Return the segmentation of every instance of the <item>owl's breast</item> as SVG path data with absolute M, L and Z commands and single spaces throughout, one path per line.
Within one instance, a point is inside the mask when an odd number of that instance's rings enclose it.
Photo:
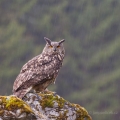
M 61 67 L 62 66 L 62 62 L 57 59 L 58 58 L 53 57 L 53 58 L 50 63 L 45 65 L 44 67 L 44 71 L 45 71 L 49 74 L 50 73 L 54 73 L 54 72 L 59 70 Z
M 47 55 L 43 56 L 43 54 L 41 58 L 41 55 L 39 59 L 38 57 L 36 64 L 35 64 L 32 76 L 32 80 L 33 78 L 35 82 L 35 84 L 37 83 L 41 83 L 39 84 L 44 83 L 48 84 L 45 82 L 49 81 L 54 82 L 54 81 L 56 78 L 62 65 L 62 60 L 59 60 L 61 59 L 57 56 L 59 55 Z
M 54 79 L 56 77 L 58 73 L 60 68 L 61 68 L 62 64 L 62 60 L 61 62 L 57 56 L 52 56 L 52 58 L 51 62 L 45 65 L 43 69 L 44 73 L 49 77 L 47 78 L 52 78 L 54 75 Z

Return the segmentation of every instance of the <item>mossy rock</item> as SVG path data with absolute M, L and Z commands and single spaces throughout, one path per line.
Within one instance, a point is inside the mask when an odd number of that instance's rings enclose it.
M 34 119 L 36 118 L 34 113 L 30 107 L 23 101 L 15 96 L 0 96 L 0 119 L 7 120 L 18 120 L 16 119 L 20 120 L 24 119 L 25 120 Z
M 30 105 L 34 112 L 38 114 L 39 112 L 44 114 L 45 115 L 47 120 L 49 119 L 50 120 L 50 119 L 55 120 L 85 120 L 83 119 L 87 120 L 91 120 L 91 118 L 87 111 L 86 112 L 85 108 L 81 107 L 80 105 L 71 103 L 58 95 L 48 91 L 48 92 L 36 94 L 32 93 L 28 93 L 26 96 L 24 100 Z
M 87 111 L 82 107 L 80 105 L 71 103 L 58 95 L 51 92 L 46 92 L 44 93 L 37 93 L 39 94 L 33 93 L 27 93 L 23 100 L 22 100 L 15 96 L 0 96 L 0 120 L 91 120 L 91 117 L 89 116 Z

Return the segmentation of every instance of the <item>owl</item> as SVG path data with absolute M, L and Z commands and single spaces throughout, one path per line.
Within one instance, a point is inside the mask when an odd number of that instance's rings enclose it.
M 13 94 L 22 99 L 25 95 L 27 93 L 31 90 L 34 90 L 36 92 L 41 92 L 45 90 L 51 83 L 55 83 L 56 79 L 57 76 L 62 65 L 65 54 L 65 52 L 64 48 L 63 43 L 65 40 L 63 39 L 58 42 L 53 42 L 49 39 L 45 37 L 44 37 L 46 44 L 41 54 L 33 58 L 26 63 L 22 68 L 13 85 Z

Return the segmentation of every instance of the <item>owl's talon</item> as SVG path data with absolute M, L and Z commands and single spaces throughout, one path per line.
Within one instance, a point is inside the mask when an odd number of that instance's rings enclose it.
M 46 88 L 44 91 L 41 92 L 44 94 L 53 94 L 53 95 L 57 93 L 52 91 L 51 91 Z

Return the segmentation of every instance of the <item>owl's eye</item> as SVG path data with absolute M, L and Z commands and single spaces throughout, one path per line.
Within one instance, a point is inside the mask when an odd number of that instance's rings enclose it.
M 49 48 L 53 48 L 53 46 L 49 46 Z
M 57 47 L 58 48 L 60 48 L 59 44 Z

